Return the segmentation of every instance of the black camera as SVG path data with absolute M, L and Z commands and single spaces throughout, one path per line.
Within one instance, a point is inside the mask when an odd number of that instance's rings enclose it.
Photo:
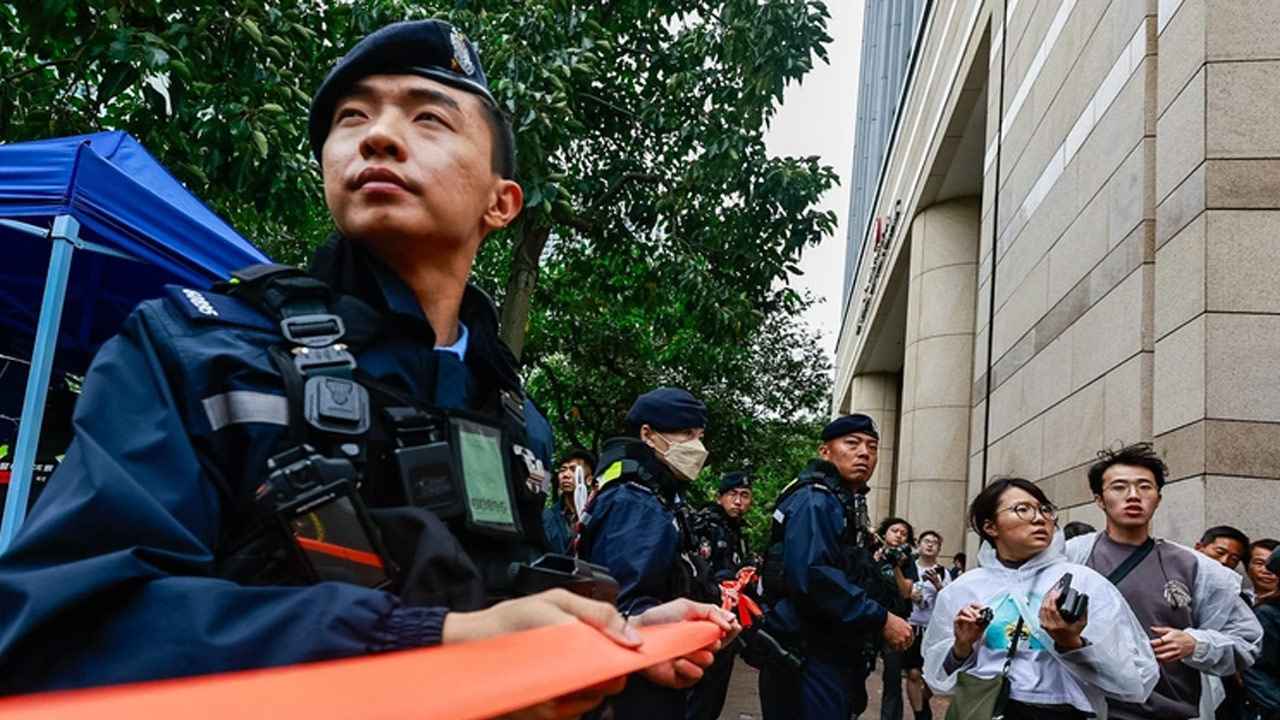
M 894 547 L 885 546 L 882 552 L 882 558 L 892 566 L 899 566 L 909 559 L 913 556 L 912 548 L 908 544 Z
M 744 662 L 757 669 L 772 667 L 791 677 L 798 677 L 803 670 L 804 658 L 785 647 L 774 637 L 757 624 L 743 629 L 738 639 L 742 644 L 741 656 Z
M 584 597 L 614 604 L 619 592 L 619 585 L 605 567 L 564 555 L 547 553 L 532 563 L 511 563 L 508 572 L 508 585 L 516 596 L 529 595 L 555 588 L 563 588 Z
M 994 611 L 988 607 L 984 607 L 979 612 L 976 623 L 978 627 L 984 629 L 988 627 L 994 618 Z
M 1079 620 L 1085 613 L 1088 603 L 1088 596 L 1075 590 L 1071 586 L 1072 577 L 1071 573 L 1066 573 L 1059 581 L 1057 585 L 1058 594 L 1056 606 L 1061 617 L 1068 623 L 1073 623 Z

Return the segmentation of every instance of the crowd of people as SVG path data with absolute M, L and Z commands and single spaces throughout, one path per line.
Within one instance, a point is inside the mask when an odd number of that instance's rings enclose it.
M 142 305 L 93 361 L 75 410 L 76 438 L 0 565 L 0 693 L 22 693 L 266 667 L 476 640 L 559 623 L 584 622 L 625 648 L 641 644 L 636 626 L 701 620 L 719 626 L 722 639 L 689 654 L 519 712 L 518 717 L 565 718 L 609 710 L 615 719 L 718 718 L 737 656 L 760 669 L 760 699 L 766 719 L 849 720 L 866 711 L 868 676 L 878 661 L 883 669 L 882 718 L 930 717 L 930 693 L 952 694 L 949 717 L 1070 720 L 1087 717 L 1280 719 L 1280 600 L 1275 539 L 1253 540 L 1229 526 L 1213 527 L 1192 549 L 1151 535 L 1168 469 L 1146 444 L 1104 452 L 1081 480 L 1106 518 L 1105 527 L 1058 526 L 1058 510 L 1039 484 L 1020 478 L 993 478 L 967 508 L 970 529 L 981 539 L 974 569 L 958 551 L 945 568 L 943 535 L 895 516 L 872 522 L 866 498 L 881 439 L 874 418 L 856 413 L 833 419 L 814 440 L 816 454 L 771 504 L 769 539 L 758 555 L 747 544 L 742 521 L 755 499 L 750 467 L 722 475 L 714 502 L 693 509 L 683 496 L 706 462 L 707 406 L 684 389 L 663 387 L 637 397 L 626 416 L 627 434 L 606 441 L 597 457 L 582 448 L 563 454 L 553 482 L 551 427 L 523 391 L 514 359 L 499 338 L 493 303 L 466 281 L 481 241 L 518 217 L 524 196 L 515 178 L 514 140 L 469 39 L 447 23 L 432 20 L 391 24 L 357 43 L 320 84 L 309 115 L 309 132 L 337 232 L 321 246 L 310 271 L 271 265 L 246 269 L 214 292 L 177 289 Z M 546 557 L 568 560 L 575 586 L 595 600 L 519 579 L 538 576 Z M 1235 569 L 1243 562 L 1251 584 L 1246 592 Z

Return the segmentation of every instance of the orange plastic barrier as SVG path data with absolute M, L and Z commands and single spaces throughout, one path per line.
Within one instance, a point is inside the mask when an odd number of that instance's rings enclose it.
M 639 650 L 624 649 L 583 623 L 558 625 L 470 643 L 350 659 L 207 676 L 23 696 L 0 700 L 0 718 L 30 720 L 283 720 L 302 718 L 309 720 L 477 720 L 494 717 L 581 690 L 712 644 L 722 635 L 715 624 L 703 621 L 640 628 L 644 643 Z

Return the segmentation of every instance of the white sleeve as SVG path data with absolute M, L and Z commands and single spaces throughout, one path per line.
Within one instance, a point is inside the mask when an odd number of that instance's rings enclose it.
M 1196 648 L 1191 656 L 1182 661 L 1200 672 L 1221 676 L 1228 676 L 1253 664 L 1261 648 L 1262 629 L 1255 615 L 1240 596 L 1239 575 L 1197 552 L 1197 574 L 1193 596 L 1193 627 L 1185 630 L 1196 639 Z
M 1093 686 L 1112 699 L 1140 704 L 1147 699 L 1159 679 L 1159 669 L 1145 632 L 1121 594 L 1107 580 L 1089 570 L 1089 619 L 1082 636 L 1088 641 L 1086 647 L 1059 654 L 1070 674 L 1083 686 Z
M 1091 553 L 1094 544 L 1098 538 L 1098 532 L 1078 536 L 1066 541 L 1064 551 L 1068 561 L 1080 565 L 1087 565 L 1086 561 Z
M 954 641 L 954 619 L 959 610 L 956 604 L 958 595 L 952 591 L 956 586 L 947 586 L 936 596 L 934 609 L 922 641 L 922 654 L 924 658 L 924 679 L 933 691 L 940 694 L 952 693 L 956 682 L 956 672 L 948 674 L 943 666 L 951 651 Z M 971 664 L 978 651 L 975 647 L 974 652 L 962 667 Z

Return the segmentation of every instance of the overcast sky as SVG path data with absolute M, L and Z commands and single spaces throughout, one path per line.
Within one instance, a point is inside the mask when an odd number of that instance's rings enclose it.
M 765 138 L 770 154 L 798 156 L 817 155 L 839 175 L 841 182 L 822 198 L 821 208 L 836 211 L 839 223 L 834 234 L 823 239 L 820 245 L 807 251 L 799 264 L 805 273 L 794 283 L 802 290 L 807 290 L 820 300 L 804 317 L 809 326 L 822 335 L 821 346 L 833 357 L 839 331 L 849 199 L 848 181 L 851 173 L 856 96 L 864 4 L 861 0 L 826 0 L 830 17 L 827 33 L 834 40 L 828 48 L 830 65 L 817 60 L 814 69 L 797 85 L 787 87 L 783 104 Z

